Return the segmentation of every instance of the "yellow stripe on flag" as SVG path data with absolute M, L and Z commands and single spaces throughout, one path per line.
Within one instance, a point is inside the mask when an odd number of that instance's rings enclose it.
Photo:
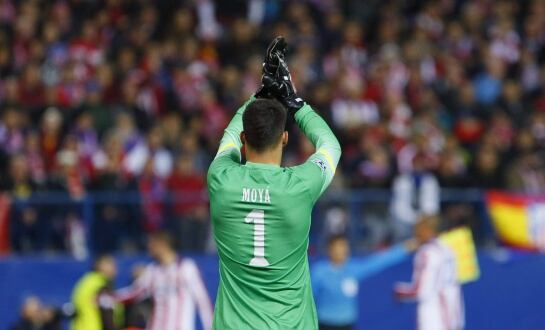
M 528 228 L 529 227 L 526 207 L 519 205 L 515 205 L 497 202 L 493 202 L 489 204 L 489 211 L 496 230 L 501 240 L 508 244 L 523 247 L 530 247 L 533 245 Z
M 439 239 L 444 244 L 451 248 L 455 256 L 458 276 L 458 279 L 461 284 L 477 280 L 480 275 L 480 271 L 474 243 L 471 231 L 466 227 L 460 227 L 441 234 Z

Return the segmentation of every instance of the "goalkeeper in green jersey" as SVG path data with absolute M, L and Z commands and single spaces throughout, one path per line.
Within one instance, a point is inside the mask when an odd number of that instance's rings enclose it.
M 220 261 L 220 284 L 216 301 L 213 328 L 222 330 L 267 329 L 298 329 L 309 330 L 318 328 L 316 310 L 312 294 L 307 253 L 311 214 L 314 204 L 332 180 L 341 152 L 339 143 L 326 123 L 312 108 L 296 95 L 284 57 L 286 44 L 282 37 L 278 37 L 269 45 L 263 66 L 262 87 L 237 112 L 225 131 L 217 154 L 208 171 L 208 185 L 214 236 L 217 244 Z M 316 152 L 303 164 L 293 167 L 281 167 L 282 151 L 288 140 L 288 134 L 285 130 L 287 116 L 293 116 L 298 126 L 315 146 Z M 241 148 L 244 144 L 247 163 L 241 164 Z

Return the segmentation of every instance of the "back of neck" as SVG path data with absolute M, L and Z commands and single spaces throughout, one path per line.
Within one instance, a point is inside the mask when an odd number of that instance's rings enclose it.
M 170 251 L 166 253 L 159 258 L 159 262 L 163 265 L 166 266 L 176 262 L 177 258 L 177 256 L 175 252 L 172 252 Z
M 280 166 L 282 157 L 282 147 L 278 148 L 270 149 L 260 152 L 257 152 L 248 148 L 246 150 L 246 158 L 248 162 L 275 165 Z

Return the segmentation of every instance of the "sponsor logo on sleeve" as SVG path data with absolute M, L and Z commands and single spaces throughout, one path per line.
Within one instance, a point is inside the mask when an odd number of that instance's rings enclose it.
M 318 166 L 318 168 L 319 166 L 322 172 L 325 172 L 326 169 L 326 165 L 324 161 L 320 159 L 315 159 L 311 161 Z

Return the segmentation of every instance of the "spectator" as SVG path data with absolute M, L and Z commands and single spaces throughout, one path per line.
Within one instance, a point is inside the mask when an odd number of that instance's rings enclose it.
M 16 108 L 9 107 L 5 111 L 2 119 L 2 123 L 0 123 L 0 148 L 5 152 L 9 154 L 13 154 L 21 151 L 23 147 L 24 143 L 24 134 L 22 125 L 23 121 L 22 115 L 18 112 Z
M 46 225 L 44 226 L 42 217 L 40 215 L 40 208 L 36 205 L 29 204 L 28 201 L 34 191 L 38 188 L 37 185 L 30 176 L 28 165 L 23 155 L 15 155 L 11 160 L 9 166 L 9 175 L 3 183 L 3 188 L 10 193 L 14 199 L 10 211 L 11 224 L 10 229 L 11 244 L 14 250 L 19 253 L 26 253 L 39 251 L 47 246 L 50 233 Z
M 362 137 L 360 144 L 361 154 L 358 154 L 352 162 L 350 176 L 350 186 L 355 187 L 389 188 L 393 179 L 394 170 L 386 148 L 377 143 L 370 134 Z M 366 234 L 364 241 L 364 246 L 371 247 L 377 247 L 386 242 L 390 232 L 390 226 L 387 221 L 388 215 L 388 206 L 386 201 L 369 201 L 361 208 L 364 214 L 361 222 Z
M 143 232 L 142 234 L 141 212 L 136 205 L 141 201 L 137 195 L 138 187 L 136 180 L 122 172 L 121 165 L 123 157 L 123 147 L 120 134 L 111 134 L 105 137 L 104 149 L 97 152 L 93 155 L 93 165 L 95 176 L 92 186 L 92 190 L 101 191 L 109 198 L 103 203 L 95 204 L 95 219 L 93 223 L 91 235 L 95 252 L 102 253 L 110 253 L 120 248 L 127 250 L 134 250 L 141 247 Z
M 165 115 L 161 121 L 160 126 L 164 136 L 164 143 L 166 148 L 171 152 L 176 150 L 180 141 L 182 133 L 183 127 L 183 119 L 176 113 L 170 113 Z
M 518 82 L 512 80 L 508 80 L 503 87 L 502 94 L 498 102 L 499 108 L 504 110 L 507 114 L 506 118 L 508 122 L 512 121 L 517 127 L 523 125 L 527 115 L 526 112 L 528 105 L 524 103 L 522 92 L 523 92 Z
M 84 112 L 80 114 L 75 123 L 75 128 L 74 126 L 73 133 L 74 137 L 77 142 L 77 150 L 81 157 L 88 161 L 91 156 L 98 150 L 98 136 L 96 130 L 95 130 L 92 116 L 88 112 Z
M 410 172 L 414 170 L 414 163 L 417 155 L 421 158 L 419 162 L 422 167 L 421 171 L 430 171 L 436 168 L 438 157 L 436 153 L 438 148 L 431 143 L 432 139 L 426 135 L 426 133 L 422 131 L 413 132 L 412 140 L 400 149 L 397 156 L 397 161 L 399 172 L 402 173 Z
M 364 88 L 362 80 L 356 75 L 346 75 L 345 79 L 341 82 L 342 94 L 342 98 L 335 99 L 332 104 L 333 122 L 336 127 L 345 130 L 349 130 L 365 124 L 369 125 L 376 124 L 379 119 L 379 115 L 377 105 L 371 100 L 365 100 L 360 97 L 364 94 Z
M 164 223 L 164 217 L 165 205 L 164 201 L 167 191 L 166 183 L 164 179 L 155 173 L 153 160 L 149 159 L 145 165 L 142 175 L 139 177 L 138 182 L 139 192 L 142 199 L 141 205 L 143 218 L 143 228 L 148 232 L 153 232 L 163 227 Z
M 13 197 L 20 199 L 28 199 L 38 187 L 37 183 L 33 179 L 30 172 L 29 165 L 27 162 L 27 158 L 22 154 L 16 154 L 18 155 L 13 155 L 10 161 L 8 172 L 10 176 L 7 176 L 2 184 L 4 190 L 9 191 Z
M 186 156 L 179 156 L 176 162 L 176 166 L 168 181 L 168 188 L 171 193 L 173 224 L 172 224 L 179 239 L 178 246 L 183 251 L 204 251 L 208 234 L 208 206 L 205 201 L 206 187 L 204 180 L 195 170 L 192 157 Z
M 157 126 L 149 132 L 145 141 L 143 141 L 132 148 L 126 156 L 124 162 L 124 166 L 128 173 L 137 176 L 143 173 L 144 169 L 150 161 L 154 174 L 162 178 L 166 178 L 170 174 L 172 167 L 172 155 L 163 147 L 163 135 Z
M 453 136 L 446 137 L 442 153 L 440 155 L 438 170 L 438 179 L 441 187 L 463 187 L 467 186 L 467 178 L 468 166 L 470 154 L 460 145 L 460 141 Z
M 430 216 L 439 214 L 440 189 L 436 177 L 425 168 L 426 164 L 426 160 L 423 154 L 418 154 L 413 158 L 412 171 L 408 173 L 400 175 L 394 179 L 392 190 L 393 195 L 390 208 L 394 223 L 394 236 L 396 241 L 410 237 L 413 227 L 419 216 L 424 215 Z
M 486 61 L 486 70 L 475 78 L 474 84 L 476 99 L 482 106 L 491 106 L 498 98 L 501 92 L 502 86 L 502 80 L 505 74 L 505 64 L 498 58 L 493 55 L 489 55 Z
M 392 175 L 394 171 L 391 164 L 392 160 L 390 159 L 386 149 L 382 146 L 373 144 L 373 141 L 365 141 L 370 137 L 364 136 L 360 145 L 361 153 L 357 155 L 352 162 L 351 169 L 352 176 L 351 185 L 355 187 L 368 187 L 385 188 L 389 187 L 392 179 Z
M 108 97 L 108 87 L 111 87 L 113 76 L 110 67 L 104 66 L 97 69 L 97 81 L 90 81 L 86 87 L 86 97 L 82 106 L 82 109 L 87 112 L 91 117 L 91 122 L 99 136 L 103 136 L 113 124 L 113 116 L 111 108 L 104 104 L 104 98 Z M 113 95 L 111 98 L 115 98 Z M 91 127 L 87 127 L 88 130 Z
M 188 128 L 193 131 L 181 136 L 178 146 L 177 153 L 181 155 L 185 155 L 191 158 L 193 162 L 194 171 L 200 175 L 203 176 L 211 160 L 210 154 L 208 154 L 201 148 L 199 144 L 198 136 L 195 132 L 200 128 L 190 127 Z M 200 120 L 196 119 L 190 123 L 201 125 L 198 121 Z
M 478 152 L 471 166 L 469 178 L 469 184 L 472 186 L 492 189 L 495 188 L 499 188 L 504 186 L 499 156 L 497 152 L 491 147 L 483 146 Z
M 542 192 L 542 188 L 545 187 L 545 174 L 543 160 L 536 154 L 529 154 L 531 153 L 522 155 L 516 160 L 511 165 L 507 172 L 507 186 L 513 190 L 528 193 L 538 193 Z
M 138 144 L 142 143 L 142 137 L 141 133 L 136 126 L 134 118 L 129 113 L 125 112 L 121 112 L 117 114 L 114 126 L 110 133 L 114 133 L 118 135 L 121 140 L 123 146 L 123 150 L 125 153 L 130 151 Z
M 61 113 L 58 108 L 51 107 L 46 109 L 42 117 L 41 126 L 41 135 L 40 139 L 41 143 L 41 148 L 46 169 L 50 173 L 53 171 L 55 163 L 55 157 L 61 143 L 61 131 L 63 123 L 63 118 Z
M 86 172 L 84 161 L 79 156 L 75 149 L 77 149 L 76 142 L 72 137 L 67 137 L 66 147 L 57 153 L 56 162 L 56 169 L 55 174 L 50 177 L 47 186 L 50 191 L 64 192 L 74 200 L 80 200 L 85 194 L 86 189 L 85 187 L 88 176 Z
M 36 132 L 28 132 L 25 141 L 24 153 L 29 170 L 30 176 L 34 182 L 38 185 L 42 186 L 45 184 L 47 177 L 43 156 L 40 149 L 40 145 L 39 134 Z
M 50 233 L 48 232 L 48 228 L 42 224 L 42 220 L 39 214 L 39 208 L 20 202 L 13 205 L 10 216 L 12 221 L 10 231 L 11 241 L 11 245 L 14 251 L 18 253 L 28 253 L 41 251 L 48 246 L 47 245 Z

